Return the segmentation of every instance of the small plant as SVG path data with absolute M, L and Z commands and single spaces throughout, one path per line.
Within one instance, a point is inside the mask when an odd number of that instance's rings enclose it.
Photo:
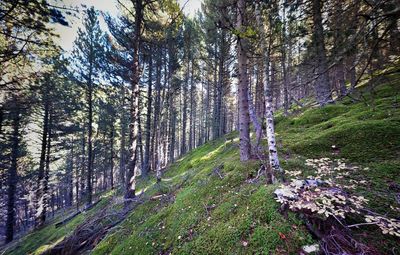
M 343 159 L 332 160 L 328 158 L 322 158 L 320 159 L 307 159 L 305 164 L 315 170 L 315 176 L 308 176 L 306 180 L 298 179 L 302 175 L 301 171 L 288 171 L 287 174 L 293 178 L 289 183 L 281 185 L 279 189 L 275 190 L 276 200 L 280 203 L 288 206 L 290 210 L 316 216 L 322 219 L 326 219 L 332 217 L 339 221 L 350 214 L 357 214 L 362 215 L 365 219 L 366 223 L 355 224 L 347 227 L 366 225 L 376 225 L 381 229 L 383 234 L 388 234 L 400 237 L 400 221 L 396 219 L 386 217 L 376 214 L 372 215 L 371 211 L 366 208 L 368 200 L 362 196 L 358 196 L 353 192 L 357 185 L 363 185 L 369 182 L 366 180 L 356 180 L 353 178 L 355 171 L 361 171 L 360 167 L 347 165 Z M 362 170 L 369 170 L 365 168 Z

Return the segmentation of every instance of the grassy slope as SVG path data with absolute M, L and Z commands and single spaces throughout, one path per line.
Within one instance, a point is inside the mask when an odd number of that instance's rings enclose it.
M 245 182 L 249 175 L 256 175 L 259 165 L 255 162 L 244 164 L 240 163 L 238 156 L 237 141 L 227 140 L 219 140 L 203 146 L 193 151 L 171 167 L 164 177 L 162 186 L 154 185 L 148 192 L 154 195 L 170 191 L 170 198 L 147 202 L 141 205 L 111 234 L 96 247 L 94 254 L 157 254 L 161 252 L 170 252 L 174 254 L 238 254 L 265 253 L 296 254 L 302 245 L 312 242 L 311 238 L 302 226 L 300 221 L 291 213 L 286 220 L 278 211 L 278 207 L 273 198 L 272 193 L 275 187 L 258 184 L 250 184 Z M 212 174 L 214 168 L 221 164 L 225 165 L 221 171 L 224 177 L 220 179 L 217 174 Z M 287 237 L 281 239 L 280 233 Z
M 276 187 L 258 184 L 249 184 L 245 182 L 248 176 L 254 176 L 258 168 L 257 162 L 241 164 L 238 158 L 238 150 L 236 146 L 232 146 L 231 137 L 204 146 L 190 153 L 166 173 L 168 180 L 161 189 L 174 190 L 172 186 L 187 179 L 184 185 L 173 192 L 175 200 L 168 202 L 153 201 L 142 205 L 123 223 L 121 227 L 100 243 L 93 254 L 154 254 L 167 251 L 173 254 L 284 254 L 297 253 L 301 245 L 313 242 L 299 221 L 291 213 L 287 219 L 277 212 L 278 207 L 271 194 Z M 308 170 L 304 164 L 306 158 L 326 157 L 345 158 L 351 162 L 371 169 L 364 178 L 370 180 L 371 186 L 367 188 L 360 188 L 356 191 L 370 199 L 369 206 L 379 212 L 398 218 L 398 213 L 390 209 L 389 205 L 395 205 L 395 192 L 388 189 L 391 182 L 399 183 L 400 119 L 399 99 L 400 85 L 395 76 L 385 85 L 371 91 L 360 87 L 356 93 L 363 94 L 364 102 L 352 103 L 349 98 L 340 103 L 322 108 L 311 108 L 289 118 L 281 117 L 277 118 L 277 131 L 281 147 L 281 157 L 284 168 L 291 170 L 303 170 L 305 177 Z M 356 237 L 379 248 L 385 253 L 393 249 L 399 249 L 398 240 L 389 236 L 383 236 L 376 227 L 366 227 L 354 231 Z M 225 176 L 222 180 L 212 173 L 213 168 L 224 163 L 223 172 Z M 287 239 L 282 239 L 278 233 L 284 234 Z M 332 151 L 332 145 L 339 149 Z M 243 246 L 244 240 L 249 245 Z
M 179 254 L 297 254 L 302 245 L 315 242 L 306 231 L 301 222 L 295 215 L 290 213 L 285 217 L 280 214 L 272 193 L 276 186 L 266 186 L 261 183 L 249 184 L 246 180 L 256 175 L 259 167 L 258 162 L 240 163 L 239 159 L 236 134 L 231 134 L 224 138 L 204 145 L 189 153 L 168 169 L 161 184 L 155 184 L 153 178 L 146 181 L 139 181 L 138 190 L 145 190 L 144 197 L 148 200 L 140 205 L 97 246 L 92 254 L 156 254 L 161 252 Z M 348 158 L 351 162 L 371 169 L 365 177 L 372 183 L 368 189 L 361 188 L 357 191 L 370 199 L 370 208 L 397 218 L 399 214 L 390 209 L 389 205 L 396 205 L 394 192 L 389 189 L 390 182 L 400 183 L 399 157 L 400 145 L 400 103 L 399 99 L 400 85 L 395 75 L 385 86 L 380 86 L 373 92 L 364 93 L 365 102 L 352 103 L 347 99 L 340 103 L 322 108 L 310 108 L 289 118 L 278 116 L 277 121 L 277 128 L 282 166 L 288 170 L 303 170 L 305 177 L 308 170 L 304 164 L 305 158 L 330 157 Z M 104 207 L 112 200 L 107 198 L 85 215 L 79 216 L 59 230 L 50 225 L 25 237 L 11 247 L 12 254 L 28 254 L 45 250 L 48 246 L 53 245 L 72 230 L 87 217 Z M 365 227 L 355 232 L 360 238 L 372 244 L 377 243 L 386 252 L 399 245 L 395 239 L 381 234 L 375 227 Z M 219 171 L 225 176 L 221 180 L 217 174 L 213 174 L 213 170 L 222 164 L 223 168 Z M 159 199 L 149 199 L 159 194 L 169 194 Z M 339 150 L 333 151 L 331 145 L 337 146 Z M 365 89 L 359 88 L 358 94 Z
M 394 74 L 386 77 L 386 82 L 372 89 L 366 86 L 357 89 L 356 94 L 364 99 L 360 102 L 354 103 L 349 99 L 345 99 L 343 102 L 321 108 L 315 108 L 306 110 L 293 117 L 287 118 L 281 116 L 277 118 L 277 124 L 276 128 L 281 146 L 281 157 L 285 158 L 283 162 L 283 168 L 290 170 L 301 170 L 305 178 L 309 170 L 304 164 L 305 158 L 318 158 L 322 157 L 339 158 L 344 158 L 350 161 L 348 162 L 370 168 L 355 179 L 366 180 L 371 184 L 366 187 L 357 186 L 357 193 L 369 199 L 368 207 L 374 211 L 395 218 L 399 218 L 400 210 L 395 211 L 389 206 L 400 207 L 395 198 L 399 191 L 390 186 L 394 184 L 400 185 L 400 74 Z M 353 232 L 359 239 L 375 246 L 385 253 L 400 252 L 399 240 L 388 235 L 383 236 L 376 227 L 363 227 Z M 336 149 L 331 148 L 334 144 Z
M 95 207 L 88 211 L 78 215 L 70 221 L 59 228 L 55 228 L 54 224 L 62 219 L 66 217 L 74 211 L 68 211 L 65 215 L 59 216 L 53 219 L 45 226 L 39 230 L 35 231 L 12 243 L 3 248 L 4 250 L 4 254 L 25 255 L 28 254 L 39 254 L 60 242 L 63 238 L 69 234 L 80 224 L 87 218 L 90 217 L 106 206 L 110 199 L 109 194 L 105 194 L 103 199 Z M 1 250 L 0 249 L 0 253 L 3 254 Z

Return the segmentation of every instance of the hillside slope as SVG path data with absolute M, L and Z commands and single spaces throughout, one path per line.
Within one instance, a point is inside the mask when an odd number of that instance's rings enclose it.
M 278 212 L 278 206 L 272 195 L 276 186 L 263 184 L 262 178 L 254 183 L 250 183 L 260 166 L 256 161 L 244 164 L 239 162 L 237 140 L 233 134 L 223 139 L 210 143 L 190 153 L 170 168 L 161 187 L 154 189 L 154 195 L 163 193 L 160 189 L 169 190 L 167 198 L 146 203 L 140 207 L 116 230 L 105 238 L 94 250 L 94 254 L 239 254 L 298 254 L 302 245 L 315 243 L 297 217 L 290 213 L 286 217 Z M 310 170 L 305 164 L 307 158 L 344 158 L 351 164 L 356 164 L 370 169 L 361 178 L 369 180 L 370 185 L 366 187 L 361 186 L 357 188 L 357 194 L 361 194 L 369 199 L 369 206 L 377 212 L 394 217 L 399 217 L 399 201 L 395 201 L 399 190 L 392 189 L 390 185 L 399 183 L 400 121 L 399 87 L 398 76 L 388 77 L 388 82 L 372 91 L 369 87 L 359 88 L 356 93 L 363 100 L 356 102 L 347 99 L 342 102 L 322 108 L 311 108 L 292 117 L 278 117 L 277 122 L 277 131 L 280 142 L 281 156 L 284 168 L 289 171 L 301 170 L 305 179 Z M 386 254 L 392 252 L 400 252 L 397 238 L 382 234 L 377 227 L 366 226 L 353 231 L 354 237 Z
M 241 163 L 239 159 L 237 134 L 233 133 L 215 141 L 210 142 L 190 152 L 169 167 L 164 173 L 161 183 L 155 183 L 154 176 L 147 180 L 139 180 L 139 194 L 134 210 L 119 224 L 109 229 L 91 252 L 93 254 L 298 254 L 304 245 L 318 243 L 307 230 L 299 215 L 289 212 L 280 212 L 280 206 L 275 200 L 273 193 L 278 185 L 266 185 L 264 175 L 258 176 L 261 163 L 257 160 Z M 305 179 L 311 170 L 306 164 L 306 159 L 326 157 L 333 158 L 344 158 L 351 164 L 370 169 L 359 176 L 360 180 L 368 180 L 369 186 L 358 186 L 356 192 L 369 199 L 368 206 L 378 213 L 388 215 L 395 218 L 399 218 L 400 148 L 400 84 L 398 75 L 392 75 L 384 84 L 372 90 L 368 87 L 359 88 L 355 95 L 361 100 L 354 102 L 350 99 L 322 108 L 310 107 L 288 117 L 278 116 L 276 129 L 283 168 L 289 171 L 299 171 Z M 86 214 L 79 216 L 58 230 L 52 224 L 27 236 L 20 241 L 8 247 L 6 254 L 39 254 L 57 244 L 81 223 L 105 210 L 111 213 L 123 207 L 121 196 L 118 192 L 110 192 L 104 196 L 103 201 Z M 377 249 L 383 254 L 400 254 L 399 238 L 384 234 L 375 226 L 363 226 L 352 231 L 353 237 Z M 359 220 L 350 218 L 349 223 Z

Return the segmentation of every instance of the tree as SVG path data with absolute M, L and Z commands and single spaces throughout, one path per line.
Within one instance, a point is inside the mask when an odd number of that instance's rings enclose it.
M 270 71 L 270 53 L 272 45 L 272 35 L 273 34 L 269 33 L 269 43 L 267 47 L 266 38 L 267 38 L 264 27 L 263 21 L 261 16 L 261 12 L 260 3 L 258 2 L 255 10 L 258 27 L 260 33 L 261 39 L 262 60 L 264 69 L 263 72 L 263 82 L 265 94 L 266 102 L 265 100 L 267 135 L 269 160 L 271 168 L 276 171 L 282 171 L 279 161 L 277 150 L 275 137 L 274 122 L 273 108 L 272 101 L 272 84 L 268 82 Z
M 92 7 L 85 12 L 84 30 L 79 29 L 77 38 L 74 45 L 73 58 L 77 69 L 78 75 L 77 79 L 86 86 L 86 96 L 88 111 L 87 121 L 88 125 L 87 147 L 88 155 L 87 159 L 86 196 L 87 196 L 86 201 L 89 206 L 92 202 L 92 195 L 93 189 L 92 184 L 94 155 L 93 154 L 93 110 L 94 92 L 96 81 L 99 77 L 98 72 L 101 68 L 101 62 L 103 51 L 103 34 L 100 28 L 96 10 Z
M 248 91 L 247 62 L 246 43 L 246 39 L 245 35 L 246 29 L 245 25 L 246 21 L 246 2 L 243 0 L 237 0 L 237 23 L 236 28 L 238 32 L 237 37 L 237 51 L 239 76 L 238 89 L 239 113 L 239 126 L 240 148 L 240 159 L 243 161 L 249 160 L 251 156 L 251 147 L 249 130 L 250 120 L 249 114 Z
M 324 38 L 324 33 L 322 21 L 321 7 L 321 0 L 312 0 L 313 20 L 313 38 L 315 50 L 316 64 L 316 82 L 315 86 L 317 101 L 322 106 L 332 102 L 332 98 L 328 74 L 328 67 L 326 53 Z
M 129 159 L 127 179 L 126 182 L 125 199 L 131 199 L 135 197 L 135 170 L 137 158 L 137 151 L 138 127 L 139 109 L 138 111 L 139 101 L 139 81 L 140 77 L 139 58 L 139 51 L 141 43 L 141 39 L 143 16 L 143 4 L 142 0 L 135 0 L 134 4 L 135 16 L 135 23 L 133 45 L 133 54 L 132 77 L 131 85 L 130 106 L 130 124 L 129 137 L 130 141 L 129 154 Z
M 17 178 L 18 160 L 20 156 L 20 142 L 21 124 L 20 107 L 18 102 L 16 98 L 14 98 L 14 104 L 12 108 L 12 138 L 11 163 L 9 168 L 7 182 L 8 186 L 7 191 L 7 207 L 6 230 L 6 243 L 12 241 L 14 236 L 15 214 L 15 207 Z

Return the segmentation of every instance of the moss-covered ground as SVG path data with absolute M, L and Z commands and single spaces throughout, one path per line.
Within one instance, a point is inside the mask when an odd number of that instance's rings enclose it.
M 275 186 L 266 186 L 261 183 L 251 184 L 245 181 L 251 176 L 255 176 L 259 166 L 259 162 L 240 163 L 237 151 L 237 140 L 226 138 L 211 142 L 191 152 L 171 166 L 160 185 L 156 184 L 148 191 L 153 195 L 168 194 L 165 198 L 149 201 L 141 205 L 112 233 L 107 236 L 94 250 L 92 254 L 157 254 L 161 253 L 186 254 L 297 254 L 302 245 L 314 242 L 294 214 L 289 214 L 287 218 L 280 214 L 272 194 Z M 222 178 L 213 170 L 217 168 Z
M 190 152 L 169 167 L 163 174 L 162 183 L 156 184 L 154 177 L 138 182 L 138 193 L 143 192 L 144 202 L 137 206 L 122 223 L 113 228 L 91 253 L 96 254 L 298 254 L 303 245 L 315 243 L 297 215 L 290 213 L 286 215 L 279 212 L 279 205 L 274 199 L 273 193 L 276 185 L 266 185 L 262 176 L 256 183 L 248 181 L 256 176 L 261 162 L 255 161 L 241 163 L 239 159 L 237 133 L 232 133 L 220 139 L 208 143 Z M 400 207 L 395 197 L 400 193 L 396 189 L 400 182 L 400 83 L 398 73 L 387 77 L 383 85 L 376 86 L 372 89 L 366 85 L 357 89 L 351 98 L 346 98 L 334 104 L 322 108 L 316 107 L 306 107 L 287 117 L 278 114 L 276 121 L 276 128 L 281 162 L 284 169 L 292 171 L 301 170 L 306 177 L 310 170 L 305 165 L 306 158 L 346 158 L 350 163 L 370 168 L 359 178 L 365 178 L 371 184 L 367 187 L 361 187 L 356 190 L 369 199 L 369 207 L 379 213 L 399 218 L 399 212 L 395 209 Z M 117 194 L 113 192 L 87 214 L 81 214 L 57 230 L 52 224 L 23 238 L 8 249 L 11 254 L 37 254 L 58 242 L 88 217 L 108 204 Z M 385 254 L 400 253 L 399 240 L 389 236 L 385 236 L 375 227 L 362 226 L 354 231 L 355 238 L 377 247 Z
M 54 246 L 61 241 L 66 236 L 73 232 L 76 227 L 85 221 L 85 219 L 91 217 L 100 210 L 106 207 L 110 200 L 112 192 L 107 193 L 102 195 L 101 194 L 102 200 L 91 209 L 78 215 L 68 222 L 56 229 L 55 224 L 74 212 L 75 209 L 68 210 L 63 214 L 61 214 L 50 220 L 45 226 L 38 230 L 36 230 L 29 234 L 4 247 L 0 254 L 13 254 L 18 255 L 35 254 L 40 254 L 46 250 Z
M 284 169 L 295 171 L 301 170 L 305 178 L 311 170 L 304 165 L 305 159 L 326 157 L 331 158 L 344 158 L 350 163 L 369 169 L 355 178 L 368 181 L 369 185 L 365 186 L 358 185 L 356 189 L 358 194 L 364 196 L 369 200 L 368 206 L 372 211 L 395 218 L 400 219 L 399 189 L 400 179 L 400 76 L 398 72 L 384 77 L 384 82 L 379 84 L 371 84 L 359 87 L 351 98 L 346 98 L 333 105 L 320 108 L 315 107 L 303 110 L 293 116 L 285 117 L 281 115 L 276 118 L 276 130 L 280 145 L 282 164 Z M 358 239 L 376 247 L 385 254 L 395 254 L 400 253 L 399 240 L 393 237 L 381 234 L 377 227 L 363 226 L 353 232 Z

